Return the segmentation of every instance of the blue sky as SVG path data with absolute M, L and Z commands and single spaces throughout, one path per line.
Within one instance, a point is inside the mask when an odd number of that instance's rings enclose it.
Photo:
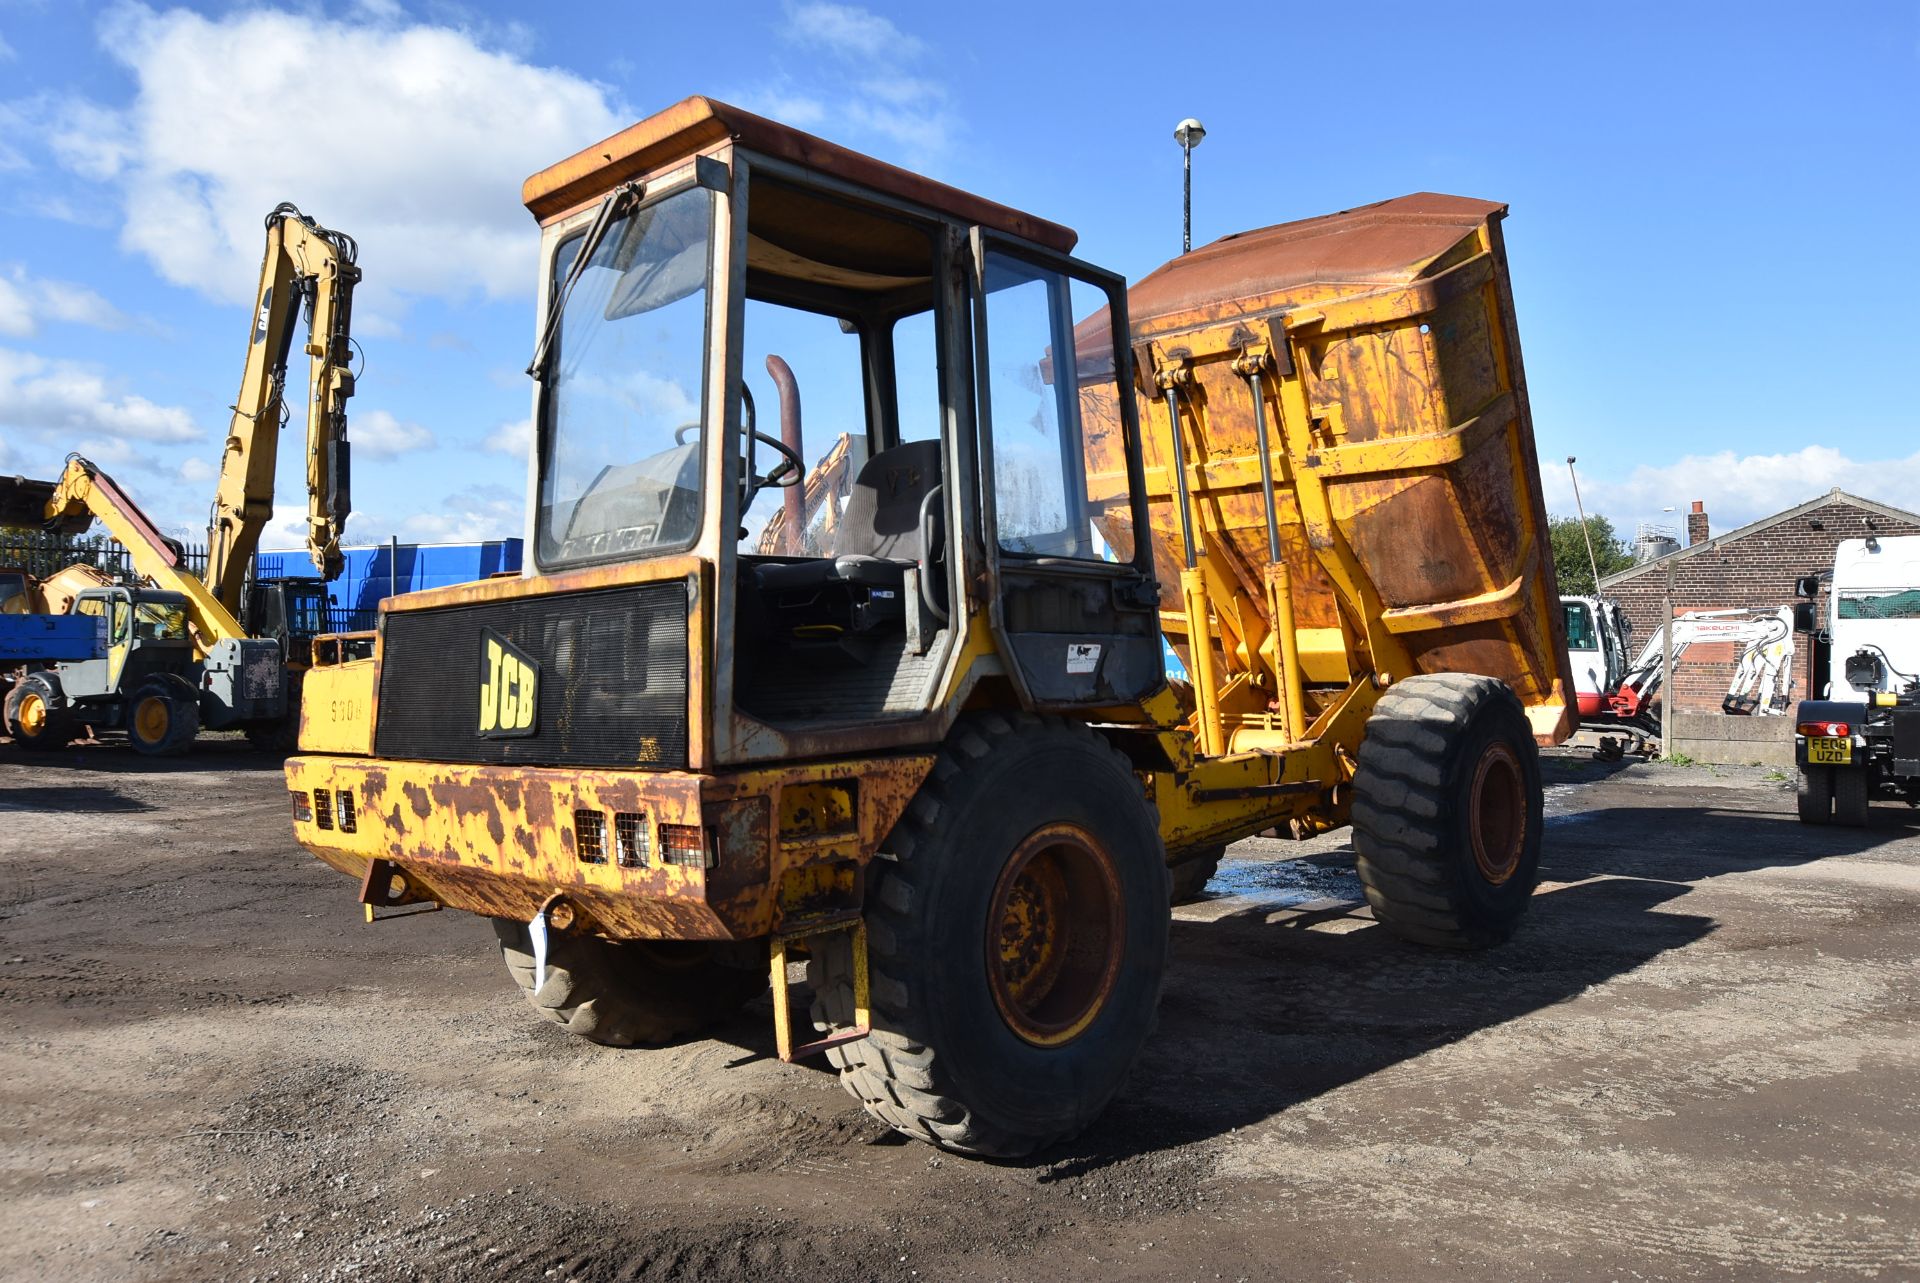
M 1719 531 L 1838 486 L 1920 508 L 1920 414 L 1915 411 L 1920 10 L 1914 4 L 1260 7 L 1178 35 L 1164 6 L 1058 5 L 975 3 L 965 9 L 795 2 L 705 6 L 406 3 L 181 6 L 0 0 L 0 472 L 51 476 L 73 447 L 98 457 L 171 529 L 202 529 L 220 440 L 237 386 L 265 211 L 284 198 L 359 238 L 366 277 L 357 312 L 366 365 L 351 411 L 356 454 L 354 539 L 499 537 L 521 532 L 535 228 L 517 201 L 526 174 L 692 92 L 729 99 L 1079 229 L 1081 255 L 1137 279 L 1179 249 L 1179 154 L 1170 129 L 1193 114 L 1210 130 L 1196 155 L 1195 240 L 1425 189 L 1509 201 L 1508 248 L 1550 508 L 1570 511 L 1564 456 L 1578 454 L 1586 503 L 1626 529 L 1703 498 Z M 302 512 L 298 435 L 287 434 L 274 544 L 292 547 Z

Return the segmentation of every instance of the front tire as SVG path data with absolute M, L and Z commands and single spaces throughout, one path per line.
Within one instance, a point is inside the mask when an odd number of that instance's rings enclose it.
M 527 924 L 507 919 L 492 919 L 503 959 L 529 1005 L 539 1014 L 573 1034 L 612 1047 L 659 1045 L 695 1032 L 727 1017 L 769 985 L 763 952 L 753 946 L 673 941 L 614 942 L 598 937 L 549 930 L 545 981 L 536 988 L 535 959 Z
M 190 748 L 200 727 L 198 702 L 189 685 L 165 679 L 153 679 L 142 684 L 127 702 L 126 726 L 131 746 L 145 756 L 170 757 L 185 754 Z
M 65 746 L 74 736 L 76 728 L 57 678 L 47 672 L 33 672 L 21 679 L 7 695 L 4 702 L 4 719 L 7 732 L 24 749 L 31 751 L 51 751 Z
M 869 1037 L 828 1051 L 845 1087 L 872 1115 L 906 1135 L 969 1154 L 1014 1158 L 1075 1134 L 1089 1124 L 1118 1092 L 1154 1025 L 1167 952 L 1170 884 L 1156 816 L 1126 760 L 1086 726 L 1032 716 L 987 714 L 957 725 L 923 786 L 869 868 L 868 926 L 873 1030 Z M 808 962 L 817 1028 L 845 1028 L 853 1017 L 851 945 L 842 937 L 822 937 Z
M 1834 770 L 1834 820 L 1838 825 L 1860 828 L 1866 827 L 1869 821 L 1871 774 L 1865 764 Z
M 1543 818 L 1543 794 L 1537 748 L 1521 705 L 1511 689 L 1494 678 L 1464 674 L 1426 674 L 1399 681 L 1381 697 L 1367 723 L 1355 773 L 1352 823 L 1357 869 L 1376 920 L 1399 936 L 1424 944 L 1457 949 L 1485 948 L 1509 939 L 1526 910 L 1538 880 Z
M 1796 788 L 1796 810 L 1801 823 L 1813 825 L 1827 825 L 1831 820 L 1834 807 L 1835 786 L 1834 779 L 1835 771 L 1833 767 L 1808 765 L 1799 770 Z

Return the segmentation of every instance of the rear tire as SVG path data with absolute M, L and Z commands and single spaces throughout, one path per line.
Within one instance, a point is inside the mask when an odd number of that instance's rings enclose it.
M 189 750 L 200 726 L 198 703 L 189 685 L 167 679 L 152 679 L 139 686 L 127 701 L 126 728 L 132 748 L 144 755 L 159 757 L 180 756 Z
M 28 751 L 52 751 L 63 747 L 74 737 L 77 726 L 68 708 L 57 677 L 45 672 L 34 672 L 23 677 L 6 696 L 4 703 L 4 719 L 7 732 L 19 746 Z
M 1202 896 L 1208 883 L 1217 872 L 1226 848 L 1222 844 L 1182 854 L 1170 864 L 1171 904 L 1176 906 L 1193 902 Z
M 535 961 L 527 924 L 507 919 L 492 920 L 508 970 L 533 1010 L 573 1034 L 613 1047 L 659 1045 L 692 1033 L 725 1018 L 769 986 L 763 951 L 754 945 L 702 942 L 617 942 L 550 929 L 545 980 L 536 990 Z
M 1493 678 L 1463 674 L 1430 674 L 1405 678 L 1381 697 L 1367 723 L 1354 779 L 1353 838 L 1358 872 L 1376 920 L 1400 936 L 1423 944 L 1460 949 L 1489 947 L 1510 937 L 1526 910 L 1538 880 L 1544 799 L 1537 749 L 1520 702 L 1508 686 Z
M 1803 823 L 1813 825 L 1825 825 L 1831 822 L 1835 797 L 1834 767 L 1807 765 L 1799 770 L 1796 788 L 1796 807 L 1799 820 Z
M 1840 825 L 1859 828 L 1866 827 L 1869 821 L 1870 803 L 1870 771 L 1866 765 L 1857 765 L 1847 768 L 1834 770 L 1833 794 L 1834 798 L 1834 821 Z
M 1156 815 L 1125 758 L 1085 726 L 1027 715 L 988 714 L 963 721 L 950 735 L 928 778 L 870 866 L 867 910 L 873 1031 L 868 1038 L 827 1051 L 843 1085 L 874 1117 L 909 1136 L 969 1154 L 1014 1158 L 1072 1135 L 1090 1123 L 1118 1092 L 1153 1028 L 1168 946 L 1170 883 Z M 853 1019 L 851 948 L 846 938 L 816 940 L 809 963 L 816 1027 L 845 1029 Z

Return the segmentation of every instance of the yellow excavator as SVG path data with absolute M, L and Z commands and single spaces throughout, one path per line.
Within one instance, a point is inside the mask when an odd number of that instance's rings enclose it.
M 5 725 L 17 742 L 30 749 L 58 748 L 88 726 L 124 728 L 137 751 L 163 755 L 185 752 L 199 729 L 245 729 L 258 744 L 291 747 L 301 684 L 313 637 L 327 630 L 325 583 L 342 569 L 339 541 L 351 506 L 345 402 L 353 393 L 350 296 L 360 277 L 355 241 L 282 203 L 266 219 L 267 238 L 240 393 L 232 411 L 208 536 L 209 560 L 204 580 L 188 570 L 178 543 L 167 538 L 109 475 L 76 453 L 57 482 L 0 481 L 0 488 L 44 497 L 39 514 L 50 528 L 76 534 L 97 521 L 128 550 L 140 587 L 94 584 L 73 598 L 71 612 L 105 619 L 105 654 L 27 673 L 5 697 Z M 270 519 L 290 348 L 303 311 L 307 314 L 309 370 L 307 432 L 308 548 L 324 578 L 248 579 L 261 531 Z

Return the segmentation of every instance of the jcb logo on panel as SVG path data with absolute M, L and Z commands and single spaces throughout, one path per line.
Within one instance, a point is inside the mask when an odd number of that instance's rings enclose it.
M 487 738 L 527 736 L 534 733 L 538 704 L 539 666 L 499 634 L 489 629 L 483 629 L 481 635 L 482 650 L 478 734 Z

